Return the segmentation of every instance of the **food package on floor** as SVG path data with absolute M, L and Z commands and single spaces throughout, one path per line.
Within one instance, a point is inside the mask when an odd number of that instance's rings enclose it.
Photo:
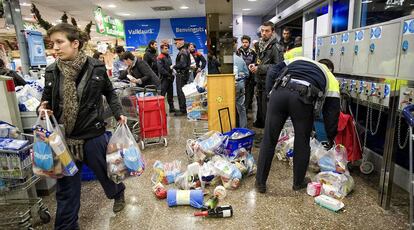
M 322 184 L 318 182 L 310 182 L 309 184 L 308 182 L 307 189 L 307 194 L 314 197 L 320 195 L 321 191 Z
M 332 211 L 336 212 L 340 210 L 345 206 L 344 203 L 339 200 L 336 199 L 325 195 L 321 195 L 316 197 L 315 198 L 315 203 L 319 205 L 320 206 Z
M 114 133 L 109 141 L 107 149 L 107 159 L 108 177 L 112 179 L 115 183 L 119 183 L 123 180 L 128 176 L 140 176 L 144 172 L 145 168 L 145 164 L 143 159 L 142 154 L 135 140 L 133 135 L 129 129 L 126 124 L 118 126 Z
M 171 189 L 167 191 L 167 198 L 168 206 L 171 207 L 182 205 L 189 205 L 195 208 L 199 209 L 203 207 L 204 199 L 204 195 L 202 190 L 175 190 Z
M 240 171 L 235 164 L 233 164 L 229 161 L 228 160 L 218 156 L 215 156 L 212 160 L 214 161 L 214 165 L 217 171 L 217 174 L 221 177 L 223 185 L 226 189 L 234 189 L 238 188 L 240 184 L 240 180 L 242 179 L 242 175 Z
M 202 189 L 203 188 L 207 185 L 211 184 L 211 183 L 217 175 L 216 172 L 214 165 L 215 164 L 211 161 L 209 161 L 205 163 L 200 167 L 199 175 L 201 184 Z
M 348 170 L 347 169 L 347 153 L 345 147 L 342 145 L 337 145 L 333 148 L 332 148 L 319 158 L 319 159 L 318 163 L 321 171 L 331 171 L 339 173 L 345 173 L 349 174 Z
M 204 161 L 206 158 L 206 156 L 200 148 L 200 147 L 197 141 L 192 139 L 188 139 L 187 141 L 186 150 L 186 154 L 189 162 L 204 162 Z
M 199 179 L 200 165 L 197 161 L 187 166 L 187 170 L 183 173 L 177 175 L 174 182 L 177 187 L 184 190 L 192 189 L 197 188 L 201 186 L 201 183 Z
M 250 176 L 255 174 L 257 170 L 257 165 L 253 157 L 253 155 L 243 148 L 240 148 L 233 153 L 235 153 L 235 157 L 232 161 L 240 171 L 241 172 L 243 176 Z
M 315 138 L 312 138 L 310 142 L 311 151 L 310 154 L 309 169 L 314 172 L 320 172 L 319 161 L 323 155 L 327 154 L 327 152 L 321 143 Z
M 345 174 L 341 174 L 333 172 L 327 171 L 329 172 L 321 172 L 316 175 L 314 180 L 315 182 L 319 182 L 322 184 L 321 193 L 338 199 L 342 199 L 348 195 L 353 189 L 355 184 L 353 179 L 352 176 Z
M 197 141 L 200 149 L 206 154 L 210 155 L 211 156 L 215 154 L 222 154 L 226 151 L 223 150 L 227 143 L 227 137 L 220 133 L 221 132 L 213 131 L 209 131 L 198 139 Z
M 152 180 L 155 184 L 156 183 L 160 182 L 164 184 L 169 184 L 174 183 L 175 179 L 181 172 L 181 161 L 177 160 L 171 162 L 163 163 L 160 161 L 156 161 L 153 166 L 154 172 L 152 176 Z
M 287 154 L 291 149 L 293 152 L 294 134 L 293 126 L 290 120 L 288 120 L 285 124 L 279 136 L 279 137 L 275 151 L 275 153 L 277 157 L 280 161 L 288 161 Z

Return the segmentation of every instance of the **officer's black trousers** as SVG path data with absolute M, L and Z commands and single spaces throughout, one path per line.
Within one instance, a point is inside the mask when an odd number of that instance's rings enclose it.
M 174 79 L 170 79 L 166 77 L 165 77 L 161 79 L 161 95 L 165 97 L 166 94 L 167 96 L 167 101 L 169 105 L 169 109 L 172 110 L 174 109 L 173 91 L 173 83 Z
M 261 82 L 258 82 L 256 85 L 256 90 L 257 108 L 257 112 L 256 121 L 255 121 L 258 125 L 262 125 L 265 123 L 267 111 L 267 96 L 265 92 L 265 84 Z
M 312 103 L 305 102 L 304 97 L 299 95 L 299 92 L 285 88 L 279 87 L 278 89 L 274 89 L 270 96 L 267 113 L 263 140 L 261 145 L 258 162 L 258 167 L 256 177 L 256 183 L 260 185 L 265 185 L 268 177 L 275 151 L 275 149 L 280 133 L 285 123 L 286 119 L 290 116 L 294 127 L 294 136 L 293 179 L 293 185 L 299 185 L 303 182 L 308 167 L 310 154 L 310 147 L 309 145 L 313 122 L 313 107 Z
M 253 99 L 254 95 L 254 90 L 256 83 L 254 79 L 254 78 L 253 74 L 250 74 L 249 79 L 248 77 L 245 81 L 245 104 L 246 112 L 247 114 L 248 110 L 252 108 Z
M 182 90 L 182 87 L 187 84 L 187 82 L 189 77 L 189 73 L 188 71 L 184 73 L 177 73 L 176 78 L 176 87 L 179 104 L 179 108 L 181 112 L 186 113 L 186 101 L 185 96 Z

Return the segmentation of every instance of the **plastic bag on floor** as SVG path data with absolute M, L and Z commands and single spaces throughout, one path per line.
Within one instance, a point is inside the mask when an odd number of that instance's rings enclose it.
M 32 158 L 33 172 L 38 175 L 54 178 L 60 178 L 64 176 L 72 176 L 76 174 L 78 170 L 73 157 L 65 143 L 64 137 L 54 116 L 53 115 L 49 116 L 45 110 L 41 110 L 38 118 L 33 129 L 34 139 Z M 42 115 L 44 115 L 44 119 L 40 119 Z
M 169 184 L 174 183 L 175 179 L 181 172 L 181 161 L 177 160 L 171 162 L 163 163 L 160 161 L 156 161 L 153 166 L 154 172 L 151 178 L 154 184 L 160 183 L 160 182 L 164 184 Z
M 174 182 L 177 187 L 184 190 L 193 189 L 201 186 L 201 183 L 199 179 L 200 178 L 199 174 L 201 165 L 197 162 L 193 163 L 188 165 L 187 169 L 184 173 L 177 175 Z
M 213 131 L 209 131 L 198 139 L 197 141 L 200 149 L 206 154 L 211 155 L 211 156 L 215 154 L 221 154 L 225 153 L 224 148 L 227 144 L 227 137 L 220 133 L 221 132 Z
M 345 173 L 349 174 L 348 170 L 347 169 L 347 155 L 345 147 L 342 145 L 337 145 L 333 148 L 332 148 L 325 153 L 327 154 L 322 155 L 319 159 L 318 163 L 321 171 L 330 171 L 340 173 Z
M 205 163 L 200 167 L 199 175 L 201 184 L 202 189 L 203 188 L 207 185 L 211 184 L 211 183 L 215 178 L 217 174 L 215 169 L 214 164 L 212 161 L 209 161 Z
M 226 189 L 235 189 L 239 187 L 241 178 L 242 178 L 242 175 L 240 171 L 235 164 L 232 164 L 231 162 L 224 158 L 219 156 L 215 156 L 212 160 L 214 162 L 214 166 L 216 169 L 217 174 L 221 177 L 223 185 Z
M 288 161 L 287 154 L 291 148 L 293 152 L 294 135 L 294 131 L 293 126 L 290 120 L 287 120 L 287 121 L 284 126 L 279 137 L 277 145 L 275 151 L 275 153 L 277 157 L 280 161 Z
M 108 143 L 106 159 L 107 159 L 108 177 L 112 179 L 115 183 L 119 183 L 124 180 L 126 176 L 139 176 L 143 173 L 145 168 L 145 164 L 140 150 L 135 140 L 133 135 L 129 129 L 126 124 L 118 126 Z
M 320 172 L 319 161 L 323 155 L 327 154 L 327 152 L 321 143 L 315 138 L 313 139 L 311 139 L 310 143 L 311 151 L 310 156 L 309 169 L 314 172 Z
M 186 154 L 189 162 L 204 162 L 204 161 L 206 158 L 206 156 L 200 148 L 200 146 L 197 141 L 192 139 L 188 139 L 187 141 L 186 150 Z
M 324 185 L 322 185 L 321 193 L 338 199 L 341 199 L 347 196 L 353 189 L 355 184 L 353 179 L 351 175 L 341 174 L 333 172 L 320 172 L 320 173 L 316 175 L 314 181 L 319 182 Z
M 246 149 L 242 148 L 235 151 L 235 158 L 233 159 L 232 160 L 238 169 L 239 169 L 243 176 L 250 176 L 255 174 L 257 170 L 257 166 L 252 154 L 247 151 Z

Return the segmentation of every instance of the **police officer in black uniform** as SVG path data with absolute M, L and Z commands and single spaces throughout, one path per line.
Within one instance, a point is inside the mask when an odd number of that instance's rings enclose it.
M 305 177 L 309 162 L 310 152 L 310 136 L 314 120 L 314 114 L 319 114 L 322 110 L 327 135 L 329 140 L 327 148 L 332 147 L 337 131 L 337 127 L 340 109 L 339 96 L 339 84 L 333 75 L 325 65 L 306 58 L 295 58 L 292 60 L 287 60 L 277 65 L 273 65 L 270 69 L 267 78 L 266 87 L 268 91 L 271 90 L 268 108 L 263 141 L 261 145 L 258 162 L 258 167 L 256 177 L 256 187 L 258 191 L 262 193 L 266 192 L 266 183 L 273 159 L 278 138 L 287 118 L 290 117 L 294 127 L 294 132 L 293 183 L 293 190 L 299 190 L 306 187 L 309 179 Z M 275 85 L 272 82 L 277 78 Z
M 176 46 L 179 51 L 179 52 L 176 57 L 175 64 L 172 68 L 176 71 L 176 88 L 178 96 L 179 106 L 179 111 L 175 112 L 175 116 L 181 116 L 186 115 L 186 101 L 185 96 L 182 90 L 182 88 L 187 82 L 189 78 L 191 61 L 190 56 L 191 55 L 188 50 L 185 46 L 184 38 L 178 37 L 179 38 L 174 38 Z

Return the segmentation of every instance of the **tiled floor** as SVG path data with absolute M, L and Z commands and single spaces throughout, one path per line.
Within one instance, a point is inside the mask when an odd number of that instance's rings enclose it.
M 400 198 L 394 202 L 397 206 L 392 206 L 391 210 L 385 211 L 378 206 L 376 187 L 378 183 L 372 176 L 359 176 L 357 172 L 353 174 L 356 184 L 354 192 L 344 199 L 345 209 L 339 213 L 333 213 L 314 204 L 313 198 L 307 195 L 305 191 L 295 192 L 291 191 L 292 175 L 292 170 L 287 163 L 274 160 L 268 183 L 268 192 L 264 194 L 256 193 L 254 186 L 254 177 L 250 177 L 242 181 L 241 187 L 237 190 L 229 191 L 227 197 L 219 204 L 232 204 L 234 211 L 234 217 L 226 219 L 210 219 L 192 216 L 196 210 L 190 207 L 182 207 L 169 208 L 165 200 L 157 200 L 151 190 L 151 181 L 152 165 L 156 160 L 167 161 L 178 159 L 186 164 L 185 149 L 186 140 L 193 137 L 193 128 L 205 125 L 201 122 L 190 122 L 183 118 L 170 117 L 168 121 L 169 126 L 168 147 L 154 146 L 145 149 L 143 153 L 147 162 L 147 169 L 141 177 L 135 178 L 130 178 L 125 181 L 127 188 L 126 193 L 127 207 L 119 215 L 112 212 L 113 201 L 106 199 L 102 189 L 97 181 L 83 183 L 82 192 L 82 204 L 79 216 L 79 222 L 82 229 L 235 229 L 407 229 L 408 210 L 405 193 L 398 192 Z M 54 196 L 52 195 L 44 199 L 53 216 L 56 208 Z M 54 220 L 52 216 L 52 222 L 47 225 L 39 226 L 38 229 L 52 229 Z M 254 156 L 257 160 L 258 149 L 253 149 Z

